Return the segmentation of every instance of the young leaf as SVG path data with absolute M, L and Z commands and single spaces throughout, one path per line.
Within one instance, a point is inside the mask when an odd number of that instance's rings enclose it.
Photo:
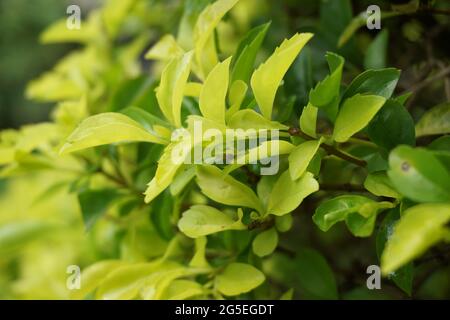
M 450 200 L 450 173 L 442 163 L 431 152 L 424 149 L 416 149 L 406 146 L 399 146 L 390 153 L 389 160 L 389 168 L 388 175 L 396 189 L 405 196 L 417 202 L 441 202 Z
M 195 205 L 185 212 L 183 214 L 182 218 L 179 220 L 178 225 L 179 229 L 186 235 L 192 238 L 196 238 L 227 230 L 241 230 L 246 229 L 246 226 L 242 224 L 241 220 L 236 221 L 226 214 L 212 207 L 203 205 Z
M 270 120 L 271 119 L 273 106 L 277 90 L 284 76 L 293 62 L 304 46 L 312 37 L 313 35 L 309 33 L 303 33 L 301 34 L 297 34 L 290 39 L 283 42 L 275 51 L 272 56 L 255 71 L 251 79 L 251 84 L 255 97 L 263 116 Z
M 235 129 L 241 129 L 246 130 L 250 129 L 259 130 L 285 130 L 289 128 L 287 126 L 275 121 L 271 121 L 265 118 L 255 111 L 250 109 L 244 109 L 246 110 L 241 110 L 235 113 L 228 122 L 228 127 Z
M 214 44 L 213 33 L 220 21 L 228 11 L 232 9 L 239 0 L 219 0 L 209 5 L 202 11 L 197 20 L 194 30 L 194 37 L 196 61 L 201 70 L 201 74 L 203 77 L 207 75 L 218 62 L 216 50 Z
M 317 116 L 318 112 L 318 108 L 308 103 L 308 104 L 303 110 L 299 121 L 300 129 L 305 133 L 312 137 L 316 137 Z
M 401 196 L 394 188 L 391 182 L 387 176 L 385 172 L 376 172 L 368 175 L 364 182 L 364 186 L 368 191 L 377 196 L 384 197 L 389 197 L 397 199 L 401 198 Z
M 302 143 L 295 148 L 289 156 L 289 169 L 290 175 L 292 180 L 296 180 L 302 176 L 306 170 L 310 163 L 313 158 L 317 152 L 323 140 L 322 139 L 307 141 Z
M 158 162 L 158 165 L 155 176 L 150 182 L 145 192 L 145 202 L 149 203 L 170 185 L 174 178 L 178 170 L 182 165 L 187 156 L 190 152 L 192 148 L 190 138 L 188 139 L 183 139 L 177 142 L 173 142 L 166 147 L 163 154 Z
M 269 255 L 275 250 L 278 244 L 278 234 L 275 228 L 270 229 L 262 232 L 257 235 L 254 240 L 252 244 L 253 251 L 257 256 L 262 257 Z
M 405 210 L 399 222 L 395 225 L 393 233 L 387 243 L 381 258 L 381 264 L 382 272 L 386 275 L 396 270 L 410 261 L 419 256 L 429 248 L 438 242 L 444 239 L 448 239 L 449 231 L 445 226 L 450 220 L 450 204 L 421 204 Z
M 276 229 L 280 232 L 285 232 L 289 231 L 292 227 L 293 223 L 293 219 L 291 214 L 287 214 L 282 216 L 277 216 L 275 219 L 275 223 Z
M 318 83 L 314 89 L 312 89 L 309 95 L 310 103 L 314 106 L 319 108 L 323 108 L 327 113 L 330 119 L 334 120 L 338 111 L 338 103 L 333 103 L 335 99 L 339 99 L 339 96 L 342 74 L 345 61 L 344 58 L 334 53 L 328 52 L 326 56 L 330 70 L 330 74 L 322 81 Z
M 368 94 L 381 96 L 387 99 L 389 99 L 392 95 L 396 86 L 400 76 L 400 72 L 398 69 L 390 68 L 374 70 L 368 70 L 362 73 L 355 78 L 348 87 L 344 93 L 342 101 L 353 96 L 357 94 Z
M 229 78 L 229 67 L 231 62 L 231 58 L 229 58 L 221 63 L 217 64 L 207 77 L 200 94 L 199 103 L 202 114 L 205 118 L 221 124 L 225 124 L 225 113 L 226 107 L 225 102 L 228 88 Z
M 254 68 L 256 57 L 269 28 L 271 23 L 270 22 L 265 24 L 258 26 L 248 32 L 244 39 L 240 43 L 233 59 L 232 65 L 232 69 L 231 84 L 238 80 L 248 83 L 251 75 Z
M 386 100 L 382 96 L 366 95 L 362 95 L 358 94 L 345 101 L 337 117 L 333 134 L 333 139 L 338 142 L 346 142 L 348 139 L 361 130 L 366 127 L 375 115 L 382 107 Z
M 216 277 L 215 282 L 215 287 L 223 294 L 227 296 L 234 296 L 251 291 L 260 285 L 265 281 L 265 277 L 263 273 L 254 267 L 248 264 L 238 263 L 230 263 L 226 268 L 221 274 Z
M 104 113 L 92 116 L 84 120 L 67 139 L 67 141 L 60 150 L 60 154 L 65 154 L 84 149 L 101 145 L 121 142 L 138 141 L 165 144 L 166 140 L 147 131 L 138 123 L 125 115 L 117 113 Z
M 268 202 L 267 213 L 279 216 L 289 213 L 296 209 L 307 196 L 319 190 L 319 185 L 311 173 L 307 172 L 301 177 L 295 181 L 291 179 L 289 171 L 285 171 L 279 178 L 275 184 Z
M 263 212 L 262 206 L 260 201 L 253 191 L 248 187 L 242 183 L 236 180 L 232 177 L 224 174 L 221 170 L 213 166 L 207 165 L 200 166 L 197 166 L 197 183 L 204 194 L 211 199 L 217 202 L 234 206 L 240 206 L 252 208 L 259 212 Z
M 416 133 L 417 137 L 429 135 L 446 134 L 450 133 L 450 103 L 445 103 L 434 107 L 425 113 L 419 121 L 416 126 Z
M 145 58 L 148 59 L 162 60 L 164 61 L 173 59 L 184 54 L 183 50 L 178 44 L 173 36 L 169 34 L 164 36 L 145 54 Z
M 156 96 L 161 110 L 168 121 L 177 127 L 181 127 L 181 107 L 185 89 L 190 72 L 191 60 L 193 55 L 192 51 L 175 58 L 170 61 L 162 72 L 160 85 L 157 89 Z
M 229 95 L 230 108 L 227 110 L 226 114 L 226 118 L 227 120 L 233 116 L 240 109 L 242 104 L 244 100 L 248 89 L 248 85 L 244 82 L 241 80 L 237 80 L 233 82 L 230 88 Z
M 162 270 L 167 271 L 171 271 L 180 267 L 178 263 L 167 261 L 156 260 L 156 261 L 148 263 L 141 263 L 121 266 L 110 273 L 108 275 L 100 284 L 96 292 L 96 298 L 104 300 L 127 300 L 136 298 L 139 294 L 139 292 L 145 284 L 145 280 L 153 274 Z
M 415 146 L 415 137 L 414 120 L 406 109 L 397 101 L 389 99 L 371 121 L 368 127 L 368 134 L 371 140 L 381 147 L 389 151 L 397 146 L 401 144 L 406 144 L 411 146 Z

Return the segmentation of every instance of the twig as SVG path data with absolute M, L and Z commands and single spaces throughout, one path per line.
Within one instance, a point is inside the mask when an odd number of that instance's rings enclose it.
M 367 164 L 366 161 L 355 157 L 336 148 L 332 146 L 326 144 L 322 144 L 321 146 L 328 154 L 337 156 L 338 157 L 354 164 L 361 167 L 366 167 Z M 287 131 L 289 132 L 291 136 L 298 136 L 303 138 L 306 140 L 314 140 L 316 139 L 308 135 L 302 131 L 298 128 L 291 128 Z

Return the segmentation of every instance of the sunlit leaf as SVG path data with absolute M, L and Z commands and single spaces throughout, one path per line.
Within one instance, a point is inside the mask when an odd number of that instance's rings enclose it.
M 285 74 L 306 43 L 311 39 L 313 35 L 309 33 L 304 33 L 300 34 L 297 34 L 288 40 L 285 40 L 266 61 L 254 72 L 251 81 L 251 85 L 257 102 L 262 113 L 267 119 L 271 120 L 273 106 L 276 94 L 279 86 Z

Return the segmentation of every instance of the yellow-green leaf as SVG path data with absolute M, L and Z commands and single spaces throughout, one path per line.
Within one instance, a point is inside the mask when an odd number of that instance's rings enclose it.
M 215 285 L 217 289 L 223 294 L 227 296 L 233 296 L 248 292 L 254 289 L 260 285 L 265 281 L 265 277 L 263 273 L 254 267 L 248 264 L 238 263 L 233 263 L 228 265 L 225 270 L 221 274 L 216 277 Z
M 235 206 L 240 206 L 252 208 L 262 213 L 262 206 L 260 201 L 253 191 L 249 187 L 230 176 L 225 174 L 219 168 L 209 165 L 197 166 L 197 182 L 203 193 L 211 199 L 220 203 Z
M 279 178 L 275 184 L 270 197 L 267 210 L 267 213 L 279 216 L 289 213 L 296 209 L 307 196 L 319 190 L 319 185 L 311 173 L 307 172 L 300 178 L 296 180 L 292 180 L 289 171 L 285 171 Z
M 395 226 L 392 236 L 388 240 L 381 259 L 382 273 L 389 274 L 410 261 L 424 253 L 427 249 L 444 239 L 448 239 L 450 230 L 446 225 L 450 220 L 450 204 L 439 204 L 421 204 L 408 209 L 403 212 L 401 219 Z
M 317 152 L 323 140 L 322 138 L 318 140 L 313 140 L 302 143 L 295 148 L 289 156 L 289 169 L 290 175 L 292 180 L 296 180 L 302 176 L 305 172 L 309 164 Z
M 157 89 L 156 96 L 161 110 L 167 120 L 168 120 L 177 127 L 181 127 L 181 109 L 185 88 L 188 80 L 193 52 L 192 51 L 180 56 L 172 59 L 165 68 L 161 76 L 161 80 L 160 85 Z
M 267 119 L 271 120 L 273 106 L 277 90 L 284 76 L 293 62 L 304 46 L 313 36 L 311 33 L 304 33 L 300 34 L 297 34 L 288 40 L 285 40 L 275 51 L 272 56 L 255 71 L 251 80 L 251 85 L 257 102 L 262 113 Z
M 173 59 L 184 54 L 184 50 L 177 44 L 176 39 L 171 35 L 169 34 L 164 36 L 146 53 L 145 58 L 148 59 L 162 60 L 165 61 Z
M 204 205 L 197 205 L 192 207 L 183 214 L 182 218 L 178 221 L 178 226 L 181 231 L 182 232 L 189 237 L 194 238 L 202 237 L 211 234 L 227 230 L 242 230 L 246 229 L 246 226 L 242 224 L 241 220 L 235 220 L 228 215 L 212 207 Z
M 138 141 L 165 144 L 165 140 L 148 132 L 138 123 L 125 115 L 118 113 L 104 113 L 92 116 L 84 120 L 67 139 L 67 141 L 60 151 L 61 155 L 71 152 L 101 145 L 114 143 Z
M 200 109 L 204 117 L 207 119 L 223 124 L 225 123 L 225 118 L 226 104 L 225 104 L 228 87 L 229 77 L 229 69 L 231 61 L 231 58 L 229 58 L 221 63 L 217 64 L 208 76 L 202 88 L 199 100 Z
M 370 121 L 381 108 L 384 104 L 386 100 L 384 97 L 371 95 L 362 95 L 358 94 L 345 101 L 337 117 L 333 134 L 334 140 L 338 142 L 345 142 L 355 134 L 367 126 Z
M 257 256 L 262 257 L 269 255 L 275 250 L 278 244 L 278 234 L 275 228 L 270 229 L 262 232 L 256 236 L 252 244 L 253 251 Z
M 217 55 L 214 43 L 213 34 L 214 30 L 225 15 L 239 0 L 219 0 L 207 6 L 201 13 L 194 28 L 194 37 L 196 61 L 201 70 L 201 74 L 203 77 L 207 75 L 218 62 Z
M 177 142 L 173 142 L 166 147 L 163 154 L 158 162 L 158 166 L 154 178 L 150 182 L 145 192 L 145 202 L 149 203 L 170 185 L 174 178 L 178 170 L 183 164 L 192 147 L 190 139 L 182 139 Z

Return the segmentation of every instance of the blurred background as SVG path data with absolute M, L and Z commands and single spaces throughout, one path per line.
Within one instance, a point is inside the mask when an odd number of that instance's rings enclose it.
M 66 7 L 71 4 L 79 4 L 82 9 L 82 18 L 93 8 L 100 4 L 102 0 L 0 0 L 0 27 L 2 31 L 0 41 L 0 129 L 9 128 L 17 128 L 26 123 L 35 123 L 47 119 L 51 108 L 51 104 L 37 103 L 26 99 L 24 92 L 28 82 L 52 67 L 59 59 L 76 46 L 69 44 L 39 45 L 39 35 L 46 26 L 66 15 Z M 448 64 L 450 48 L 450 16 L 443 14 L 424 14 L 417 15 L 406 15 L 383 20 L 383 30 L 389 30 L 389 45 L 386 52 L 388 65 L 404 70 L 399 88 L 407 89 L 417 85 L 435 69 L 444 69 Z M 256 24 L 267 19 L 274 21 L 268 42 L 275 42 L 285 34 L 291 34 L 302 29 L 311 29 L 315 32 L 319 31 L 321 39 L 314 43 L 325 50 L 333 51 L 339 36 L 346 26 L 341 21 L 350 21 L 352 17 L 339 17 L 345 10 L 334 10 L 341 5 L 339 0 L 287 0 L 267 1 L 261 0 L 262 15 L 252 23 Z M 373 38 L 378 34 L 377 30 L 372 31 L 362 28 L 358 33 L 358 37 L 352 40 L 341 51 L 356 69 L 364 69 L 363 55 Z M 420 91 L 425 90 L 414 102 L 418 104 L 426 104 L 435 105 L 443 100 L 442 92 L 437 84 L 426 87 L 419 86 Z M 390 9 L 391 4 L 402 5 L 410 0 L 379 0 L 375 1 L 359 0 L 351 1 L 353 14 L 364 11 L 367 6 L 375 3 L 383 9 Z M 436 79 L 440 82 L 446 81 L 447 94 L 450 94 L 450 84 L 448 78 Z M 442 8 L 450 7 L 450 1 L 437 1 Z M 334 11 L 337 16 L 326 16 Z M 325 6 L 329 11 L 320 10 Z M 426 0 L 420 2 L 435 2 Z
M 297 107 L 306 105 L 309 90 L 328 73 L 324 55 L 326 51 L 337 52 L 347 59 L 343 82 L 348 84 L 356 75 L 369 68 L 395 67 L 403 70 L 396 95 L 414 92 L 407 105 L 415 120 L 431 107 L 450 100 L 450 0 L 297 0 L 240 0 L 249 4 L 240 17 L 238 9 L 232 19 L 237 31 L 231 34 L 223 46 L 223 52 L 229 53 L 248 29 L 271 20 L 272 24 L 262 49 L 262 57 L 267 56 L 281 40 L 298 32 L 315 32 L 315 38 L 302 53 L 285 78 L 285 87 L 295 94 Z M 53 239 L 35 243 L 10 259 L 0 254 L 0 298 L 66 298 L 64 267 L 76 260 L 86 265 L 100 259 L 116 258 L 122 233 L 102 224 L 86 241 L 75 196 L 54 189 L 52 182 L 65 177 L 58 174 L 45 176 L 40 180 L 25 176 L 7 185 L 6 180 L 0 179 L 0 223 L 28 219 L 31 215 L 41 220 L 57 218 L 69 224 L 70 232 L 65 229 Z M 0 129 L 17 129 L 24 125 L 48 120 L 54 104 L 27 100 L 25 93 L 28 83 L 50 69 L 67 53 L 83 46 L 75 44 L 40 45 L 39 35 L 50 24 L 67 16 L 66 11 L 68 4 L 78 4 L 82 9 L 82 19 L 86 18 L 91 9 L 101 5 L 102 0 L 0 0 Z M 344 298 L 371 298 L 353 290 L 360 279 L 355 279 L 355 274 L 365 275 L 365 266 L 375 259 L 373 251 L 373 239 L 362 239 L 358 241 L 348 236 L 344 227 L 338 227 L 332 232 L 320 235 L 308 215 L 301 215 L 302 232 L 292 233 L 288 243 L 315 243 L 317 248 L 327 256 L 340 276 L 339 280 L 341 291 L 347 292 Z M 150 17 L 145 17 L 144 28 L 151 29 L 152 35 L 148 48 L 166 33 L 176 34 L 186 3 L 202 5 L 213 0 L 146 0 L 151 8 L 164 8 L 165 15 L 156 10 Z M 413 14 L 404 14 L 382 21 L 382 30 L 369 30 L 364 27 L 357 29 L 344 45 L 338 46 L 339 39 L 354 18 L 372 4 L 378 4 L 382 10 L 391 11 L 394 4 L 406 11 L 413 1 L 426 8 L 433 4 L 434 11 L 425 9 Z M 432 276 L 417 280 L 421 288 L 414 298 L 448 298 L 450 294 L 450 273 L 447 266 Z M 58 195 L 50 203 L 35 201 L 46 197 L 42 190 Z M 405 298 L 401 292 L 388 287 L 390 298 Z M 142 60 L 140 65 L 147 76 L 149 63 Z M 313 210 L 315 204 L 304 203 L 307 210 Z M 115 243 L 119 245 L 109 247 L 104 243 Z M 336 246 L 343 254 L 336 255 Z M 49 291 L 41 291 L 44 286 Z M 371 56 L 372 51 L 378 55 Z

